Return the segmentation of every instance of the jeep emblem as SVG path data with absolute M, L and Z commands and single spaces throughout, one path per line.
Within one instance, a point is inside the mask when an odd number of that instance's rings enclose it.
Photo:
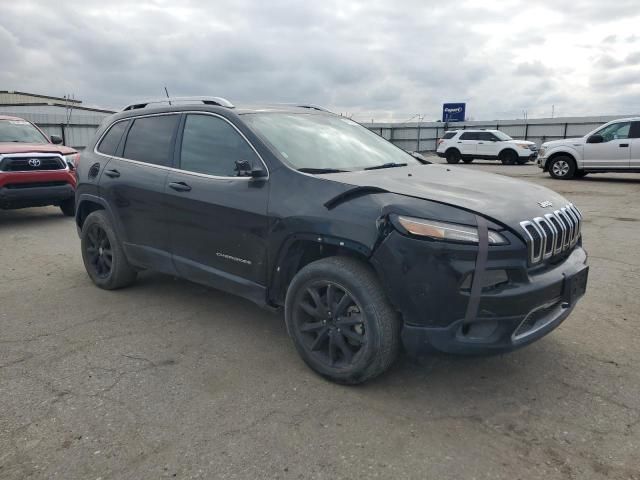
M 554 206 L 553 205 L 552 202 L 548 201 L 541 201 L 543 202 L 538 202 L 538 205 L 543 208 L 550 207 Z

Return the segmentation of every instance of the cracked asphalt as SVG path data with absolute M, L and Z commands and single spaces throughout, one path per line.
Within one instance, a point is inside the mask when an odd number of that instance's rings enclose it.
M 504 356 L 465 358 L 441 355 L 416 360 L 404 357 L 382 378 L 360 387 L 340 387 L 315 376 L 296 355 L 279 314 L 264 311 L 245 300 L 167 276 L 145 272 L 133 287 L 111 293 L 93 287 L 83 268 L 74 223 L 50 207 L 0 213 L 0 479 L 81 479 L 300 478 L 533 479 L 640 479 L 640 253 L 640 175 L 600 175 L 577 181 L 552 181 L 534 166 L 471 165 L 462 167 L 500 172 L 544 185 L 561 192 L 581 208 L 585 216 L 584 235 L 591 266 L 589 292 L 568 320 L 550 335 L 525 349 Z

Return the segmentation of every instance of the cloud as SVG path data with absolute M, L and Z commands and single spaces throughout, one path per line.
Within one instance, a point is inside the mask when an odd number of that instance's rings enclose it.
M 417 113 L 438 119 L 443 101 L 467 101 L 469 113 L 477 119 L 520 116 L 527 109 L 530 117 L 547 114 L 551 104 L 568 115 L 601 113 L 615 105 L 622 113 L 640 103 L 635 81 L 625 68 L 639 64 L 635 32 L 639 14 L 635 1 L 619 0 L 614 10 L 594 0 L 528 2 L 523 0 L 462 1 L 453 5 L 440 2 L 368 0 L 308 2 L 288 0 L 183 0 L 141 0 L 137 1 L 67 0 L 54 5 L 48 0 L 25 0 L 3 4 L 0 32 L 0 89 L 10 89 L 61 96 L 70 93 L 90 104 L 117 108 L 141 98 L 162 96 L 165 84 L 172 95 L 216 95 L 230 98 L 235 104 L 302 101 L 324 105 L 338 112 L 353 114 L 355 119 L 403 120 Z M 625 93 L 631 101 L 617 101 Z M 616 84 L 615 94 L 607 87 Z M 612 77 L 613 68 L 621 74 Z

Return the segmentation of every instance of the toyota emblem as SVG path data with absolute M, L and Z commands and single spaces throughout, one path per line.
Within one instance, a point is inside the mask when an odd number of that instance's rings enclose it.
M 32 158 L 28 160 L 29 167 L 30 166 L 36 168 L 40 166 L 41 164 L 41 160 L 37 158 Z

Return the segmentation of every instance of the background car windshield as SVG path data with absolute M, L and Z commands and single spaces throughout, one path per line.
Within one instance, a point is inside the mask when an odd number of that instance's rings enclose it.
M 500 131 L 494 131 L 493 134 L 503 141 L 513 140 L 513 138 L 506 134 Z
M 348 119 L 331 115 L 272 113 L 259 113 L 244 115 L 245 122 L 274 147 L 293 168 L 356 170 L 391 163 L 410 164 L 408 165 L 420 164 L 415 158 L 357 123 Z
M 41 144 L 48 143 L 48 141 L 38 129 L 28 122 L 21 120 L 0 120 L 0 142 L 34 143 Z

